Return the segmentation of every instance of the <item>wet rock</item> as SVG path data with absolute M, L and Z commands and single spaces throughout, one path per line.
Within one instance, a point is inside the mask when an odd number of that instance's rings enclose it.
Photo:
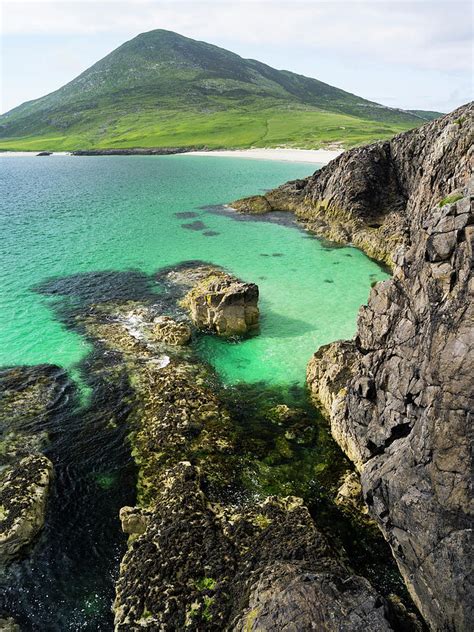
M 168 276 L 175 282 L 191 288 L 181 301 L 181 305 L 187 310 L 194 324 L 199 328 L 214 331 L 219 335 L 227 337 L 240 336 L 254 332 L 258 329 L 259 310 L 258 305 L 258 286 L 252 283 L 246 283 L 229 274 L 222 269 L 210 266 L 199 266 L 187 270 L 181 269 L 179 273 L 172 273 Z
M 121 508 L 119 515 L 123 532 L 129 535 L 140 535 L 145 532 L 149 522 L 150 513 L 138 507 L 132 507 L 126 506 Z
M 271 498 L 250 508 L 239 509 L 211 503 L 202 488 L 199 473 L 190 463 L 180 463 L 164 473 L 154 509 L 145 533 L 134 540 L 122 563 L 114 607 L 117 632 L 144 627 L 165 630 L 239 630 L 314 629 L 314 623 L 327 630 L 360 630 L 362 625 L 372 630 L 392 630 L 388 617 L 388 605 L 365 580 L 352 574 L 334 555 L 326 540 L 316 529 L 307 509 L 295 498 Z
M 277 630 L 324 630 L 330 632 L 341 632 L 358 631 L 365 629 L 377 632 L 393 630 L 388 620 L 386 602 L 376 595 L 367 580 L 354 575 L 342 577 L 334 573 L 308 571 L 303 564 L 293 563 L 278 563 L 266 568 L 251 588 L 248 607 L 241 618 L 232 629 L 236 632 L 258 631 L 263 632 L 273 632 Z
M 161 316 L 154 319 L 151 329 L 151 338 L 157 340 L 173 345 L 177 345 L 179 346 L 188 344 L 191 338 L 191 328 L 185 323 L 177 322 L 169 317 Z
M 44 523 L 48 492 L 53 473 L 52 463 L 44 456 L 39 454 L 25 457 L 15 465 L 3 472 L 0 481 L 0 562 L 4 563 L 14 558 L 20 550 L 31 542 L 43 527 Z
M 390 545 L 412 597 L 432 630 L 441 631 L 474 629 L 471 564 L 472 536 L 470 421 L 474 348 L 474 312 L 472 270 L 472 151 L 472 104 L 419 129 L 403 134 L 390 141 L 381 160 L 398 178 L 393 190 L 404 201 L 392 212 L 388 206 L 383 224 L 402 245 L 394 249 L 390 239 L 386 246 L 394 264 L 393 278 L 373 287 L 368 304 L 360 310 L 355 340 L 335 343 L 320 349 L 309 362 L 307 378 L 314 400 L 322 404 L 330 419 L 332 434 L 359 470 L 365 501 Z M 326 173 L 307 182 L 306 203 L 315 199 L 336 175 L 342 189 L 351 175 L 351 159 L 342 157 L 327 167 Z M 366 182 L 358 215 L 366 224 L 381 205 L 380 192 Z M 352 153 L 362 161 L 355 172 L 371 173 L 372 165 L 362 165 L 387 144 Z M 350 189 L 340 192 L 338 200 L 349 200 L 352 194 Z
M 150 343 L 146 328 L 153 322 L 154 306 L 105 302 L 89 307 L 76 318 L 79 325 L 108 357 L 105 364 L 97 353 L 90 369 L 115 379 L 126 372 L 126 378 L 133 388 L 128 398 L 129 413 L 127 419 L 132 454 L 138 469 L 137 507 L 123 507 L 120 516 L 124 531 L 129 534 L 127 551 L 121 563 L 114 608 L 116 630 L 158 629 L 171 631 L 185 629 L 200 631 L 232 629 L 248 614 L 250 596 L 261 577 L 271 577 L 276 566 L 288 563 L 288 568 L 275 585 L 275 592 L 280 591 L 285 579 L 290 583 L 303 574 L 324 575 L 337 585 L 336 593 L 350 580 L 353 594 L 337 597 L 347 605 L 351 599 L 362 620 L 375 621 L 389 631 L 388 604 L 362 578 L 355 578 L 317 529 L 301 499 L 274 497 L 256 502 L 253 491 L 247 492 L 244 482 L 250 456 L 239 451 L 239 440 L 234 421 L 223 402 L 221 388 L 209 368 L 198 362 L 186 347 L 169 347 L 168 364 L 162 365 L 160 345 Z M 275 406 L 276 412 L 291 419 L 292 426 L 308 421 L 301 410 Z M 305 616 L 310 616 L 317 604 L 312 602 L 316 592 L 309 590 L 301 596 L 300 609 L 307 600 Z M 282 601 L 281 620 L 292 622 L 296 610 Z M 176 279 L 183 279 L 183 293 L 187 293 L 196 281 L 176 270 Z M 286 454 L 291 448 L 283 436 L 275 449 Z M 321 618 L 332 616 L 327 603 L 320 611 Z M 368 604 L 364 614 L 359 606 L 361 601 Z

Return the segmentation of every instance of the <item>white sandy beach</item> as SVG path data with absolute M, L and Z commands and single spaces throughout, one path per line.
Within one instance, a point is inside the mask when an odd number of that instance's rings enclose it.
M 341 154 L 344 150 L 325 150 L 321 149 L 317 150 L 293 149 L 277 148 L 274 149 L 260 148 L 244 150 L 225 150 L 199 151 L 187 152 L 181 155 L 208 156 L 216 156 L 265 160 L 272 160 L 292 162 L 301 162 L 322 164 L 326 164 Z
M 180 156 L 202 156 L 225 157 L 292 162 L 297 162 L 319 164 L 326 164 L 341 154 L 343 150 L 325 150 L 321 149 L 317 150 L 293 149 L 279 148 L 272 149 L 261 148 L 241 150 L 226 150 L 196 151 L 181 153 Z M 38 156 L 39 151 L 29 152 L 19 152 L 7 151 L 5 152 L 0 152 L 0 157 Z M 69 155 L 68 152 L 53 152 L 51 156 L 60 156 Z

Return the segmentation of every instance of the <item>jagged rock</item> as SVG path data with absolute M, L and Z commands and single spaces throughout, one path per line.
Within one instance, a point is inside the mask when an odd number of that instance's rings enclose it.
M 381 631 L 392 630 L 389 618 L 389 604 L 376 593 L 367 581 L 352 574 L 334 555 L 326 540 L 316 529 L 307 510 L 299 499 L 270 498 L 250 508 L 238 509 L 211 503 L 201 488 L 198 471 L 189 463 L 179 463 L 165 473 L 146 532 L 133 541 L 122 563 L 114 607 L 116 631 L 147 629 L 174 630 L 182 629 L 197 630 L 294 630 L 319 629 L 352 631 L 366 629 Z
M 231 629 L 235 632 L 273 632 L 279 630 L 303 631 L 308 630 L 324 630 L 328 632 L 346 632 L 366 629 L 375 632 L 392 630 L 387 615 L 387 603 L 376 595 L 367 580 L 354 575 L 343 578 L 333 573 L 308 571 L 304 564 L 287 562 L 275 564 L 266 568 L 251 588 L 248 607 L 236 625 Z
M 356 472 L 347 471 L 342 479 L 335 498 L 335 503 L 339 506 L 346 508 L 350 511 L 365 517 L 368 512 L 368 508 L 363 499 L 362 488 L 359 477 Z
M 425 175 L 431 159 L 432 141 L 442 128 L 445 144 L 462 136 L 468 139 L 472 123 L 470 106 L 464 106 L 447 116 L 413 131 L 404 133 L 391 140 L 352 149 L 342 154 L 308 178 L 289 182 L 260 196 L 255 196 L 232 202 L 231 207 L 243 213 L 258 213 L 274 211 L 292 211 L 305 228 L 330 240 L 341 243 L 351 243 L 361 248 L 370 256 L 393 266 L 393 257 L 398 245 L 404 243 L 407 226 L 410 220 L 407 201 L 418 180 L 423 178 L 427 204 L 429 199 L 436 204 L 456 192 L 458 179 L 462 169 L 466 170 L 466 163 L 450 173 L 452 157 L 450 150 L 434 157 L 441 169 L 446 167 L 446 181 L 438 185 L 434 179 L 432 187 Z
M 194 324 L 201 329 L 210 329 L 222 337 L 241 336 L 255 331 L 258 327 L 259 312 L 258 305 L 258 286 L 252 283 L 246 283 L 229 274 L 222 269 L 211 266 L 200 266 L 187 269 L 181 268 L 179 272 L 170 273 L 168 277 L 175 283 L 191 288 L 183 298 L 180 303 L 188 312 Z
M 390 545 L 413 599 L 432 629 L 440 632 L 474 629 L 471 564 L 472 538 L 471 469 L 469 413 L 472 409 L 472 376 L 474 372 L 474 310 L 472 272 L 472 184 L 468 184 L 472 169 L 472 103 L 424 127 L 398 136 L 388 143 L 347 153 L 305 183 L 305 198 L 310 214 L 331 182 L 339 184 L 337 199 L 350 205 L 354 189 L 345 187 L 356 172 L 361 202 L 349 211 L 366 225 L 383 210 L 382 225 L 390 234 L 386 247 L 394 266 L 393 279 L 374 286 L 367 306 L 360 309 L 356 339 L 333 344 L 318 350 L 308 365 L 308 383 L 314 398 L 327 410 L 333 436 L 359 469 L 365 500 Z M 370 176 L 383 164 L 387 175 L 393 174 L 397 180 L 380 180 L 389 188 L 385 194 Z
M 43 527 L 49 486 L 53 475 L 53 466 L 47 457 L 38 454 L 26 457 L 21 460 L 17 464 L 3 472 L 0 482 L 0 561 L 3 563 L 14 558 L 23 547 L 29 544 Z
M 185 345 L 191 340 L 191 329 L 186 323 L 178 322 L 166 316 L 161 316 L 154 319 L 151 330 L 153 339 L 159 340 L 172 345 Z

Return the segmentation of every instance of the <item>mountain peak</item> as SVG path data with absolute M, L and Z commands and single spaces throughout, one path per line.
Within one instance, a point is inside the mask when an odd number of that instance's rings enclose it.
M 258 61 L 247 59 L 217 46 L 189 38 L 169 30 L 158 29 L 142 33 L 123 44 L 57 91 L 23 105 L 0 117 L 0 148 L 19 141 L 18 147 L 28 138 L 44 138 L 46 143 L 32 147 L 82 149 L 93 147 L 164 146 L 199 145 L 214 146 L 246 146 L 258 143 L 278 145 L 292 143 L 308 147 L 332 140 L 354 143 L 389 137 L 424 121 L 418 114 L 390 109 L 311 78 L 272 68 Z M 183 124 L 188 130 L 183 137 Z

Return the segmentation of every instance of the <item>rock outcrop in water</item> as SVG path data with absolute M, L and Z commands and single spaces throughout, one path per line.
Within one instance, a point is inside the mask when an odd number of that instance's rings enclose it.
M 326 541 L 300 499 L 292 497 L 257 498 L 244 490 L 244 473 L 252 457 L 239 450 L 235 421 L 222 397 L 222 389 L 211 370 L 196 359 L 189 347 L 166 343 L 150 336 L 150 323 L 156 319 L 159 306 L 136 301 L 91 303 L 75 316 L 78 327 L 100 350 L 89 370 L 101 372 L 104 381 L 126 375 L 133 391 L 128 398 L 129 413 L 127 420 L 132 453 L 139 470 L 137 507 L 124 507 L 119 514 L 124 531 L 129 535 L 128 549 L 121 563 L 114 607 L 116 630 L 223 630 L 305 629 L 316 621 L 327 630 L 396 630 L 398 618 L 390 601 L 380 595 L 367 580 L 355 574 Z M 302 413 L 287 406 L 273 405 L 271 414 L 283 424 L 302 423 Z M 408 615 L 408 630 L 417 630 L 415 621 Z M 172 287 L 178 287 L 179 269 Z
M 186 268 L 181 267 L 179 271 L 170 272 L 168 276 L 171 281 L 188 289 L 187 293 L 179 303 L 187 310 L 193 323 L 200 329 L 209 329 L 224 337 L 241 336 L 257 331 L 259 318 L 258 299 L 259 295 L 258 286 L 253 283 L 246 283 L 221 269 L 214 266 L 203 265 Z
M 393 278 L 374 287 L 367 306 L 360 310 L 355 340 L 335 343 L 318 350 L 308 366 L 308 383 L 314 397 L 327 410 L 333 435 L 360 472 L 365 500 L 390 545 L 411 594 L 433 631 L 469 630 L 474 628 L 471 575 L 472 543 L 470 424 L 474 348 L 472 259 L 474 240 L 472 205 L 472 103 L 432 123 L 387 142 L 348 151 L 312 177 L 285 185 L 263 196 L 271 209 L 293 210 L 309 229 L 337 241 L 355 243 L 369 254 L 393 265 Z M 252 200 L 233 205 L 244 211 L 254 206 Z
M 6 563 L 17 557 L 35 538 L 44 525 L 48 493 L 53 475 L 53 464 L 43 453 L 48 443 L 48 435 L 44 428 L 49 416 L 63 394 L 67 380 L 63 370 L 50 364 L 30 367 L 15 367 L 0 371 L 0 420 L 2 435 L 0 450 L 0 563 Z
M 30 543 L 42 528 L 44 523 L 48 492 L 53 472 L 53 466 L 49 459 L 43 455 L 33 454 L 22 459 L 4 474 L 0 482 L 0 562 L 5 562 L 15 558 L 20 550 Z

